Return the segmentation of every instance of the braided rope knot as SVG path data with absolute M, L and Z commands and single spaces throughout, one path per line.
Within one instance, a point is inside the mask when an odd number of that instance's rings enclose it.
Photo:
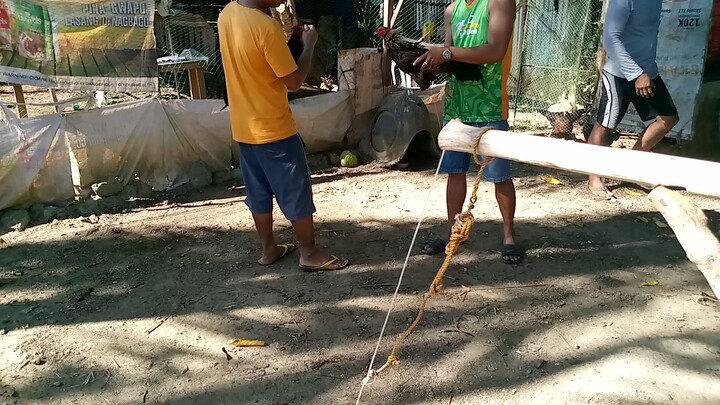
M 480 167 L 477 174 L 467 209 L 463 212 L 455 217 L 455 222 L 452 227 L 449 241 L 445 249 L 446 257 L 428 290 L 424 295 L 423 299 L 416 317 L 409 327 L 397 339 L 393 347 L 384 367 L 389 365 L 391 366 L 400 362 L 397 353 L 400 346 L 412 332 L 420 321 L 425 311 L 428 300 L 435 294 L 441 290 L 443 286 L 442 282 L 445 274 L 460 244 L 468 240 L 470 234 L 470 230 L 474 222 L 474 217 L 471 211 L 473 210 L 476 202 L 479 185 L 482 179 L 482 173 L 493 157 L 487 157 L 481 161 L 479 157 L 480 155 L 480 141 L 483 135 L 490 130 L 497 129 L 494 127 L 484 127 L 479 130 L 479 134 L 475 144 L 473 156 L 476 162 Z

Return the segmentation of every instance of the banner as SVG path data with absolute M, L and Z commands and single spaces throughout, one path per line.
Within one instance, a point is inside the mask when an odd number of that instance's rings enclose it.
M 111 0 L 0 0 L 0 82 L 77 90 L 101 90 L 123 92 L 157 91 L 158 73 L 153 25 L 154 19 L 154 0 L 119 1 Z

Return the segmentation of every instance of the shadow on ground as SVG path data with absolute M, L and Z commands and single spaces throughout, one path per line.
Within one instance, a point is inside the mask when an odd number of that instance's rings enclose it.
M 26 297 L 0 305 L 0 327 L 12 334 L 43 327 L 88 327 L 108 321 L 116 325 L 145 319 L 142 332 L 138 327 L 108 330 L 98 337 L 106 350 L 155 364 L 155 369 L 126 374 L 121 368 L 105 381 L 102 366 L 93 367 L 55 353 L 58 366 L 35 377 L 33 384 L 14 386 L 21 399 L 57 401 L 73 395 L 102 396 L 106 389 L 138 391 L 148 402 L 172 404 L 241 403 L 349 403 L 354 399 L 382 323 L 415 223 L 321 222 L 318 233 L 319 243 L 352 260 L 354 267 L 338 273 L 305 274 L 296 269 L 297 256 L 265 269 L 254 264 L 259 254 L 252 229 L 161 227 L 135 232 L 103 223 L 84 226 L 55 240 L 36 244 L 20 242 L 2 249 L 0 288 L 7 297 L 16 294 Z M 641 311 L 658 294 L 698 295 L 698 284 L 707 290 L 703 277 L 689 265 L 671 232 L 641 223 L 631 214 L 573 224 L 549 217 L 542 222 L 518 222 L 528 254 L 525 264 L 511 268 L 498 259 L 500 223 L 476 223 L 471 240 L 462 247 L 445 280 L 445 293 L 434 298 L 418 330 L 401 349 L 402 366 L 388 370 L 385 379 L 367 388 L 368 403 L 429 403 L 433 398 L 520 387 L 530 381 L 541 381 L 632 350 L 650 350 L 674 363 L 678 368 L 719 378 L 720 341 L 714 331 L 690 330 L 636 338 L 603 341 L 588 349 L 564 339 L 568 347 L 541 358 L 529 354 L 528 343 L 553 330 L 618 312 Z M 442 259 L 414 254 L 376 366 L 382 364 L 392 341 L 409 324 Z M 154 337 L 173 323 L 216 342 L 245 334 L 273 342 L 266 352 L 245 348 L 227 362 L 218 346 L 200 348 Z M 715 353 L 714 357 L 675 353 L 668 343 L 679 340 L 702 345 Z M 638 286 L 644 279 L 662 279 L 664 284 L 651 291 Z M 174 359 L 191 357 L 203 371 L 186 368 Z M 183 381 L 202 380 L 202 389 L 182 390 Z M 437 375 L 436 366 L 452 363 L 447 375 Z M 280 240 L 293 241 L 291 230 L 281 231 Z M 92 340 L 92 332 L 78 332 L 78 338 Z M 711 210 L 711 222 L 718 224 L 718 214 Z M 279 356 L 287 359 L 282 366 L 274 364 Z M 92 370 L 94 381 L 82 384 Z M 623 404 L 638 398 L 620 398 Z

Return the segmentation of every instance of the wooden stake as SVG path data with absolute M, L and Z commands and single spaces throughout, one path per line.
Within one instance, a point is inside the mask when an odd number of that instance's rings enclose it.
M 609 178 L 652 186 L 660 185 L 683 188 L 692 193 L 720 198 L 720 163 L 684 158 L 661 154 L 598 146 L 537 136 L 529 134 L 490 130 L 483 135 L 480 145 L 480 154 L 498 157 L 540 166 L 556 168 L 583 174 L 596 174 L 602 177 Z M 441 149 L 472 153 L 481 130 L 464 124 L 458 120 L 453 120 L 443 128 L 439 135 L 438 142 Z M 688 175 L 689 172 L 703 175 Z
M 27 107 L 25 104 L 24 94 L 23 90 L 22 85 L 13 85 L 13 89 L 15 97 L 19 118 L 28 118 Z
M 387 51 L 386 45 L 383 40 L 382 70 L 383 84 L 385 88 L 391 86 L 392 82 L 391 63 L 391 59 Z M 383 26 L 389 27 L 392 17 L 394 2 L 394 0 L 383 0 Z
M 692 203 L 688 198 L 676 192 L 663 187 L 657 187 L 650 193 L 649 197 L 672 229 L 690 261 L 694 263 L 706 278 L 716 297 L 720 297 L 720 243 L 708 226 L 708 220 L 703 211 Z
M 51 88 L 49 88 L 49 92 L 53 103 L 55 103 L 54 108 L 54 109 L 56 113 L 61 112 L 59 111 L 60 109 L 58 104 L 57 106 L 58 100 L 55 89 Z
M 389 28 L 393 28 L 399 15 L 399 13 L 402 7 L 404 0 L 399 0 L 396 6 L 391 19 L 390 21 Z

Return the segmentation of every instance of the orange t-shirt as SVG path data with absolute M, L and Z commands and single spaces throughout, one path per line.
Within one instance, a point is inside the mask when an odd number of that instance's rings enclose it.
M 233 137 L 235 141 L 251 144 L 263 144 L 285 139 L 297 133 L 296 125 L 291 112 L 287 96 L 288 90 L 281 78 L 287 76 L 298 69 L 287 45 L 285 35 L 280 25 L 272 18 L 259 10 L 245 7 L 232 0 L 221 12 L 218 21 L 218 28 L 221 54 L 227 88 L 227 93 Z

